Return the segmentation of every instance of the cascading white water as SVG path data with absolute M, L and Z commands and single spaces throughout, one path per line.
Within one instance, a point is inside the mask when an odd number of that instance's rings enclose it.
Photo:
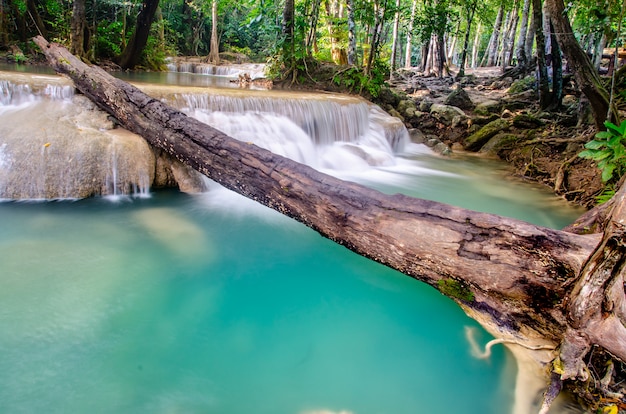
M 331 172 L 335 170 L 361 170 L 375 166 L 389 166 L 395 164 L 395 154 L 404 150 L 409 141 L 408 133 L 401 121 L 388 115 L 378 107 L 359 98 L 333 94 L 253 93 L 248 91 L 245 95 L 238 91 L 218 94 L 193 92 L 178 95 L 174 104 L 198 119 L 240 140 L 249 141 L 277 153 L 318 168 Z
M 82 95 L 74 96 L 74 89 L 68 81 L 52 76 L 32 76 L 29 83 L 20 77 L 1 81 L 0 129 L 0 198 L 77 198 L 95 195 L 146 194 L 155 176 L 155 157 L 144 140 L 121 129 L 116 129 L 105 113 L 99 110 Z M 335 94 L 289 93 L 273 91 L 226 90 L 203 88 L 187 88 L 182 94 L 179 87 L 141 85 L 146 93 L 159 98 L 235 138 L 257 144 L 274 152 L 332 174 L 357 173 L 377 167 L 388 167 L 396 164 L 395 154 L 402 152 L 409 141 L 408 134 L 401 121 L 386 114 L 378 107 L 359 98 Z
M 167 64 L 168 71 L 172 72 L 191 73 L 206 75 L 230 77 L 236 77 L 247 73 L 252 79 L 264 77 L 265 65 L 258 63 L 231 64 L 215 65 L 207 63 L 186 61 L 182 62 L 176 62 L 172 61 Z

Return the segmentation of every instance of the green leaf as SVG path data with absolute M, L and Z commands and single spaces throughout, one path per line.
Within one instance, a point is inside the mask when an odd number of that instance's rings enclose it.
M 583 146 L 588 149 L 596 150 L 600 149 L 606 145 L 606 142 L 594 140 L 588 142 Z
M 601 131 L 597 133 L 596 133 L 595 137 L 607 140 L 616 135 L 608 131 Z
M 602 181 L 605 182 L 609 181 L 612 177 L 613 176 L 613 172 L 615 169 L 615 164 L 608 164 L 602 171 Z

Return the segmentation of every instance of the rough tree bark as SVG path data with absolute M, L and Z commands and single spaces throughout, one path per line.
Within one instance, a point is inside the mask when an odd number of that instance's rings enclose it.
M 86 13 L 85 0 L 74 0 L 73 5 L 71 22 L 70 39 L 71 48 L 70 49 L 73 54 L 81 58 L 86 58 L 85 35 L 85 31 L 87 26 L 86 21 Z
M 78 89 L 119 121 L 122 126 L 144 137 L 151 145 L 160 148 L 226 187 L 303 223 L 328 238 L 364 256 L 398 270 L 436 288 L 460 304 L 469 315 L 477 319 L 504 340 L 530 347 L 563 344 L 560 353 L 564 379 L 580 381 L 582 357 L 593 344 L 605 349 L 622 361 L 626 361 L 626 305 L 624 299 L 626 188 L 620 190 L 609 227 L 605 235 L 581 235 L 544 228 L 513 219 L 471 211 L 435 202 L 417 199 L 398 194 L 386 195 L 358 184 L 342 181 L 243 141 L 236 140 L 148 96 L 135 87 L 112 77 L 99 68 L 86 65 L 60 46 L 48 43 L 41 37 L 35 39 L 56 70 L 71 77 Z

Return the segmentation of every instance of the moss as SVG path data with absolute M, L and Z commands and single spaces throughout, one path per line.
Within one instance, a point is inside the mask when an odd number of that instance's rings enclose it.
M 511 95 L 523 92 L 535 88 L 536 80 L 534 76 L 528 76 L 524 78 L 516 81 L 509 87 L 508 93 Z
M 465 141 L 465 146 L 467 150 L 472 151 L 477 151 L 494 136 L 499 132 L 509 127 L 509 123 L 505 120 L 501 119 L 498 119 L 489 123 L 479 130 L 468 137 Z
M 465 302 L 472 302 L 474 299 L 474 294 L 469 289 L 466 284 L 456 280 L 449 278 L 438 280 L 437 285 L 440 292 L 449 297 L 461 300 Z

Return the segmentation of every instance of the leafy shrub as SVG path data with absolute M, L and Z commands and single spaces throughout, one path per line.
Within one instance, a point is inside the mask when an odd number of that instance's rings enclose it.
M 606 183 L 610 181 L 614 178 L 618 179 L 626 173 L 626 119 L 618 126 L 606 120 L 604 124 L 608 130 L 598 132 L 595 139 L 585 144 L 586 149 L 579 153 L 580 157 L 595 161 L 602 174 L 602 181 Z

